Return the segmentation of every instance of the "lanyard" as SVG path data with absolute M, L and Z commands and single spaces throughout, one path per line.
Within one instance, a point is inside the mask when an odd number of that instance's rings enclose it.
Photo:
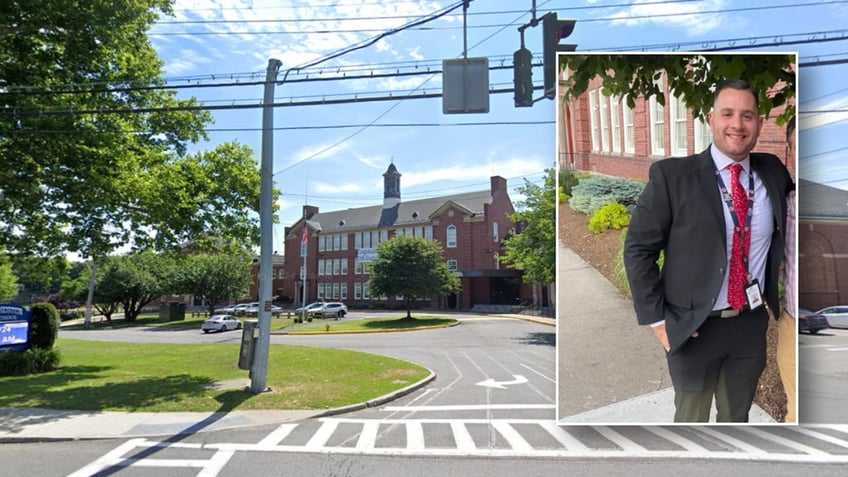
M 738 243 L 745 245 L 745 237 L 751 233 L 751 225 L 753 212 L 754 198 L 754 186 L 753 171 L 748 172 L 749 181 L 746 220 L 744 230 L 740 225 L 733 203 L 732 195 L 728 190 L 724 182 L 718 169 L 716 167 L 715 171 L 716 179 L 722 195 L 723 201 L 727 204 L 734 226 L 734 237 L 741 242 Z M 749 282 L 751 278 L 749 270 L 748 256 L 750 249 L 741 255 Z

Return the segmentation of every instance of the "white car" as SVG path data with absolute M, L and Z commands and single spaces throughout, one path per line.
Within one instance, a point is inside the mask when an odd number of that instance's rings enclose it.
M 204 333 L 208 333 L 211 331 L 226 331 L 232 329 L 240 329 L 242 326 L 242 322 L 234 316 L 230 315 L 214 315 L 202 322 L 201 328 Z
M 816 312 L 816 314 L 823 315 L 827 320 L 829 327 L 834 328 L 848 328 L 848 305 L 838 305 L 827 307 Z
M 241 303 L 243 304 L 238 304 L 233 306 L 232 311 L 233 309 L 232 314 L 239 315 L 246 314 L 248 309 L 255 305 L 258 306 L 258 303 Z

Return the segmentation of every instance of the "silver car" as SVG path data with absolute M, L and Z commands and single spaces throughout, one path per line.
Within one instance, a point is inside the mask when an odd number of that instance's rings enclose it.
M 308 314 L 313 316 L 322 317 L 332 317 L 343 318 L 348 312 L 346 305 L 340 302 L 328 302 L 322 304 L 322 306 L 309 310 Z

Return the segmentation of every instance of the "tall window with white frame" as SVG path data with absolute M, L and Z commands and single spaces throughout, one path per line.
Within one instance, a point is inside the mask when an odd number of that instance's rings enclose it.
M 704 151 L 712 142 L 712 133 L 705 119 L 698 119 L 694 121 L 694 147 L 696 153 Z
M 684 156 L 688 154 L 687 135 L 687 111 L 685 103 L 682 97 L 672 96 L 671 99 L 670 117 L 671 125 L 671 143 L 672 155 L 679 156 Z
M 624 152 L 627 154 L 635 154 L 635 132 L 633 110 L 628 104 L 626 95 L 623 104 L 622 119 L 624 134 Z
M 609 120 L 608 116 L 609 112 L 608 103 L 608 97 L 604 96 L 600 88 L 597 92 L 599 108 L 600 122 L 601 128 L 600 132 L 601 136 L 601 143 L 603 151 L 607 153 L 611 152 L 609 136 Z
M 457 248 L 457 230 L 455 225 L 451 224 L 446 229 L 446 248 Z
M 650 154 L 657 156 L 665 156 L 666 154 L 664 143 L 664 129 L 665 125 L 664 116 L 664 106 L 658 101 L 656 96 L 651 96 L 649 103 L 650 124 L 651 146 Z
M 598 109 L 597 98 L 595 90 L 589 91 L 589 110 L 592 146 L 592 151 L 599 152 L 600 150 L 599 126 L 598 121 Z
M 621 135 L 620 106 L 621 102 L 619 96 L 610 96 L 610 111 L 611 133 L 612 153 L 621 154 Z

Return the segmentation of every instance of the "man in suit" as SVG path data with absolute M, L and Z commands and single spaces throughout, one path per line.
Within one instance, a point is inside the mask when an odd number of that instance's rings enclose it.
M 757 93 L 742 80 L 725 80 L 717 85 L 709 120 L 714 142 L 707 151 L 691 156 L 658 161 L 650 166 L 649 180 L 634 209 L 624 248 L 624 261 L 639 324 L 650 325 L 667 353 L 668 367 L 675 393 L 675 422 L 707 422 L 714 395 L 719 422 L 747 422 L 758 380 L 766 362 L 767 307 L 779 310 L 778 281 L 779 266 L 782 261 L 787 192 L 793 183 L 786 168 L 775 155 L 752 152 L 765 120 L 759 115 Z M 656 263 L 663 252 L 662 268 Z

